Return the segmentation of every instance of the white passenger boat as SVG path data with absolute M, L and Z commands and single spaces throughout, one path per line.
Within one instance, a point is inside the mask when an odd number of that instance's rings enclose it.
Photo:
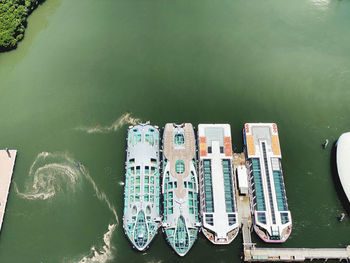
M 196 164 L 196 148 L 194 132 L 192 124 L 188 123 L 180 125 L 167 123 L 165 127 L 163 137 L 163 182 L 162 186 L 163 202 L 163 227 L 167 241 L 179 256 L 183 256 L 189 251 L 197 238 L 199 224 L 198 211 L 198 184 Z
M 142 251 L 146 250 L 156 234 L 161 224 L 159 194 L 160 196 L 160 183 L 159 166 L 160 162 L 159 151 L 159 132 L 157 127 L 146 124 L 141 124 L 129 127 L 127 138 L 127 154 L 125 166 L 126 170 L 124 189 L 124 201 L 123 224 L 124 232 L 135 249 Z
M 233 173 L 231 135 L 230 124 L 198 124 L 199 162 L 200 202 L 200 211 L 202 222 L 202 229 L 205 236 L 214 244 L 229 244 L 237 235 L 239 230 L 235 196 L 235 187 Z
M 285 242 L 288 238 L 291 232 L 292 226 L 292 221 L 291 214 L 288 208 L 287 200 L 281 164 L 281 153 L 277 125 L 273 123 L 246 123 L 243 133 L 246 154 L 249 171 L 249 178 L 251 201 L 252 212 L 254 220 L 254 227 L 255 231 L 262 240 L 266 242 L 273 242 L 278 243 Z

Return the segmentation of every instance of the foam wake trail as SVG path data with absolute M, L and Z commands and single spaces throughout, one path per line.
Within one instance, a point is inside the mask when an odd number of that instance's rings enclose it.
M 28 176 L 28 181 L 23 192 L 20 192 L 15 182 L 14 186 L 17 194 L 24 199 L 33 200 L 45 200 L 53 198 L 61 191 L 75 191 L 79 181 L 85 179 L 90 183 L 98 199 L 106 204 L 108 208 L 114 216 L 115 223 L 108 225 L 107 230 L 103 237 L 103 244 L 101 248 L 97 248 L 94 246 L 90 249 L 91 253 L 78 261 L 80 263 L 97 263 L 95 262 L 105 263 L 113 258 L 111 242 L 111 238 L 115 230 L 119 223 L 118 216 L 115 208 L 111 203 L 104 192 L 100 190 L 86 168 L 80 164 L 79 168 L 76 161 L 67 154 L 61 153 L 53 153 L 43 152 L 38 154 L 38 155 L 30 168 Z
M 109 126 L 102 126 L 98 125 L 93 127 L 80 127 L 76 128 L 77 130 L 85 132 L 89 134 L 102 133 L 114 132 L 118 130 L 121 127 L 127 124 L 135 125 L 141 122 L 141 120 L 137 118 L 132 117 L 131 113 L 124 113 L 122 116 L 115 121 Z
M 80 263 L 104 263 L 113 259 L 111 241 L 111 237 L 117 226 L 117 224 L 110 224 L 107 231 L 104 235 L 103 238 L 104 244 L 102 248 L 101 249 L 97 249 L 93 246 L 91 250 L 92 255 L 86 256 L 85 256 L 77 262 Z
M 99 200 L 104 201 L 107 205 L 109 209 L 113 214 L 115 218 L 116 223 L 108 225 L 107 231 L 103 237 L 104 244 L 101 249 L 97 249 L 93 246 L 90 250 L 92 255 L 88 256 L 84 256 L 78 263 L 94 263 L 98 262 L 100 263 L 104 263 L 112 259 L 113 259 L 112 251 L 111 240 L 112 235 L 116 228 L 119 222 L 116 210 L 114 206 L 110 202 L 106 196 L 105 193 L 100 191 L 97 186 L 95 182 L 92 178 L 89 173 L 85 168 L 86 167 L 81 167 L 81 169 L 85 175 L 87 179 L 91 184 L 95 192 L 95 193 Z
M 102 201 L 106 203 L 109 209 L 113 214 L 118 225 L 119 222 L 117 214 L 115 207 L 111 204 L 107 197 L 105 193 L 100 191 L 97 186 L 95 182 L 90 175 L 86 168 L 82 166 L 81 168 L 80 168 L 83 173 L 88 181 L 90 182 L 94 190 L 96 195 L 100 201 Z

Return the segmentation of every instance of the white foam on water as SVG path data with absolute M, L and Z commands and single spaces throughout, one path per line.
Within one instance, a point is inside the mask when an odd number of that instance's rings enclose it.
M 141 122 L 141 120 L 137 118 L 134 118 L 131 113 L 124 113 L 124 114 L 110 125 L 108 126 L 103 126 L 97 125 L 93 127 L 79 127 L 75 129 L 81 131 L 91 134 L 102 133 L 115 132 L 121 127 L 127 124 L 135 125 Z
M 103 237 L 103 244 L 101 248 L 91 247 L 89 255 L 83 257 L 75 262 L 84 263 L 92 263 L 94 262 L 105 263 L 113 258 L 111 242 L 111 237 L 119 223 L 118 216 L 115 207 L 112 205 L 104 192 L 100 190 L 86 168 L 72 158 L 66 153 L 53 153 L 43 152 L 38 154 L 29 171 L 28 178 L 29 182 L 26 186 L 24 192 L 20 192 L 15 182 L 14 184 L 16 192 L 22 198 L 30 200 L 46 200 L 55 197 L 57 193 L 64 190 L 69 191 L 75 191 L 78 180 L 86 179 L 91 184 L 98 199 L 106 204 L 114 216 L 115 223 L 108 225 L 107 230 Z
M 96 249 L 93 245 L 90 250 L 92 255 L 85 256 L 77 262 L 82 263 L 96 263 L 94 262 L 104 263 L 112 259 L 113 259 L 111 241 L 112 235 L 116 228 L 119 223 L 118 216 L 115 208 L 110 202 L 106 196 L 104 192 L 101 192 L 87 170 L 86 170 L 84 166 L 81 166 L 81 169 L 89 182 L 90 182 L 93 188 L 98 199 L 106 203 L 109 209 L 113 214 L 115 218 L 116 223 L 108 225 L 108 229 L 103 238 L 104 244 L 102 248 Z
M 105 193 L 100 191 L 97 186 L 95 182 L 90 175 L 87 169 L 83 166 L 81 166 L 80 169 L 85 176 L 86 178 L 91 184 L 92 185 L 96 195 L 100 201 L 101 201 L 105 202 L 110 210 L 113 214 L 115 218 L 117 224 L 119 223 L 118 216 L 115 208 L 110 202 L 107 197 Z
M 313 6 L 322 10 L 324 10 L 328 9 L 328 8 L 330 4 L 330 0 L 309 0 Z
M 64 190 L 70 191 L 74 191 L 77 182 L 82 177 L 79 168 L 76 166 L 75 161 L 66 154 L 60 153 L 53 153 L 43 152 L 38 154 L 29 171 L 27 179 L 30 182 L 26 184 L 25 192 L 20 192 L 16 183 L 15 185 L 15 189 L 18 195 L 25 199 L 34 200 L 45 200 L 53 198 L 57 192 Z
M 113 259 L 111 241 L 111 237 L 117 226 L 117 224 L 110 224 L 107 231 L 104 235 L 103 238 L 104 244 L 102 248 L 98 249 L 97 249 L 93 246 L 90 250 L 92 255 L 86 256 L 85 256 L 77 262 L 80 263 L 96 263 L 96 262 L 100 263 L 104 263 Z

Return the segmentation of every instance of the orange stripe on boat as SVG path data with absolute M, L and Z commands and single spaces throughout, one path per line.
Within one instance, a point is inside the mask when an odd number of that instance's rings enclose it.
M 275 155 L 281 155 L 279 140 L 278 135 L 272 135 L 271 138 L 273 153 Z
M 254 138 L 252 135 L 246 135 L 246 141 L 247 145 L 248 155 L 255 155 L 255 151 Z
M 199 140 L 200 138 L 200 143 L 206 143 L 206 137 L 200 137 Z

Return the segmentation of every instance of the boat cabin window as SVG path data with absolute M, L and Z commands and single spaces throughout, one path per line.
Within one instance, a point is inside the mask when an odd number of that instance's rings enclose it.
M 177 145 L 183 145 L 184 143 L 184 135 L 182 134 L 176 134 L 174 137 L 174 143 Z
M 234 214 L 229 214 L 228 217 L 228 222 L 229 226 L 230 226 L 236 223 L 236 215 Z
M 282 224 L 285 224 L 289 222 L 289 218 L 288 213 L 281 213 L 281 220 Z
M 258 214 L 257 212 L 258 220 L 259 222 L 265 224 L 266 224 L 266 218 L 265 213 L 259 212 Z
M 136 174 L 140 174 L 140 166 L 136 166 Z
M 182 160 L 177 160 L 175 164 L 176 173 L 180 174 L 184 173 L 185 168 L 184 161 Z
M 214 225 L 213 219 L 213 215 L 211 214 L 207 214 L 206 213 L 205 218 L 206 223 L 212 226 Z
M 212 153 L 212 147 L 210 146 L 208 146 L 208 153 Z

